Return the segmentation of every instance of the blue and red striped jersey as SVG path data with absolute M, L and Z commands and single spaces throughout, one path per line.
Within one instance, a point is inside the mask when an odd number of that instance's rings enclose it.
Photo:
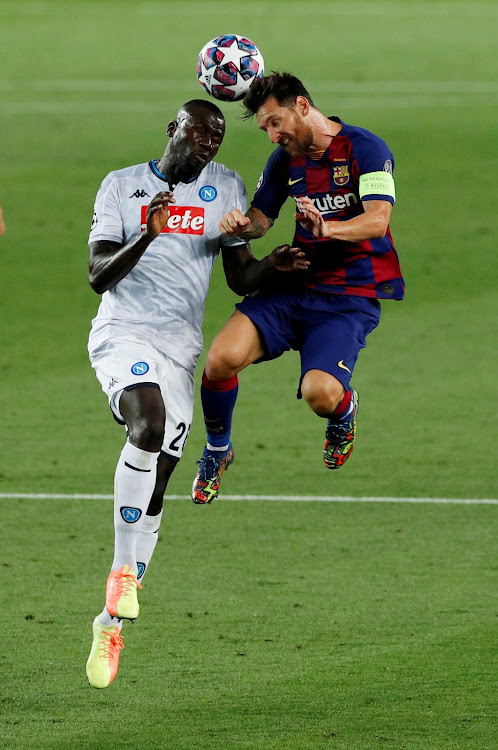
M 364 212 L 363 202 L 367 200 L 386 200 L 394 204 L 394 191 L 388 189 L 381 173 L 393 173 L 394 158 L 386 143 L 380 138 L 367 130 L 344 123 L 337 117 L 329 118 L 342 124 L 342 130 L 333 138 L 329 147 L 320 159 L 316 160 L 306 156 L 291 156 L 280 146 L 270 155 L 251 203 L 272 219 L 276 219 L 287 197 L 308 196 L 326 220 L 345 221 Z M 348 242 L 316 237 L 296 221 L 293 245 L 304 249 L 311 266 L 303 276 L 303 285 L 320 291 L 398 300 L 404 297 L 404 283 L 397 254 L 389 227 L 384 238 L 353 242 Z M 360 192 L 360 176 L 369 188 Z

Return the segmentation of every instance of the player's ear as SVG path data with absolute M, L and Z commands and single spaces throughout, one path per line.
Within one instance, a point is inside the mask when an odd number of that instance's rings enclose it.
M 173 136 L 178 126 L 178 122 L 176 120 L 170 122 L 167 127 L 166 133 L 169 137 Z
M 307 98 L 300 95 L 296 97 L 296 101 L 295 106 L 299 114 L 305 116 L 309 113 L 310 109 L 310 104 Z

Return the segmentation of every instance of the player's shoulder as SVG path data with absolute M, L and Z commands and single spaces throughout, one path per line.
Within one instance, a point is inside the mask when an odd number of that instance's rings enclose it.
M 236 171 L 229 168 L 223 164 L 215 161 L 210 161 L 203 170 L 203 174 L 206 176 L 213 175 L 211 176 L 216 177 L 222 179 L 236 179 L 241 180 L 240 175 Z
M 291 160 L 290 156 L 284 148 L 277 146 L 272 152 L 269 157 L 267 161 L 267 168 L 282 168 L 286 169 L 289 165 Z
M 386 142 L 380 136 L 365 128 L 340 121 L 342 125 L 342 129 L 339 134 L 347 137 L 351 141 L 353 145 L 363 149 L 367 149 L 370 147 L 387 146 Z
M 245 194 L 246 190 L 245 185 L 240 175 L 234 170 L 230 169 L 220 162 L 211 161 L 203 170 L 201 174 L 204 180 L 208 180 L 214 183 L 219 188 L 223 188 L 224 192 L 228 190 L 232 190 L 241 192 Z
M 148 175 L 150 171 L 150 167 L 148 162 L 138 164 L 122 168 L 109 172 L 105 179 L 108 180 L 114 180 L 118 181 L 127 180 L 131 177 L 137 176 Z

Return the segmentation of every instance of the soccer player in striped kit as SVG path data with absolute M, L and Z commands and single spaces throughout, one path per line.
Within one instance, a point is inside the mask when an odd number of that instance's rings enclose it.
M 278 270 L 296 271 L 308 265 L 300 248 L 278 247 L 260 262 L 252 254 L 245 238 L 220 233 L 219 225 L 229 207 L 235 205 L 242 216 L 247 207 L 245 185 L 236 173 L 213 161 L 225 135 L 225 120 L 217 105 L 201 99 L 185 103 L 167 129 L 169 140 L 162 158 L 112 172 L 105 178 L 97 195 L 89 241 L 89 278 L 92 289 L 103 297 L 92 326 L 88 346 L 91 363 L 108 399 L 114 419 L 126 427 L 127 438 L 116 467 L 114 483 L 115 554 L 107 581 L 105 607 L 93 622 L 93 642 L 86 669 L 90 684 L 98 688 L 107 687 L 116 675 L 122 643 L 121 631 L 123 620 L 133 620 L 140 614 L 137 592 L 156 545 L 162 516 L 163 496 L 171 474 L 182 454 L 192 420 L 195 364 L 202 348 L 201 327 L 211 271 L 220 250 L 228 285 L 240 296 L 255 290 Z
M 299 350 L 302 359 L 298 393 L 318 416 L 327 420 L 323 457 L 326 468 L 338 469 L 345 463 L 354 447 L 358 394 L 349 384 L 360 349 L 364 347 L 366 336 L 379 324 L 380 299 L 403 299 L 404 283 L 388 223 L 395 197 L 393 174 L 394 158 L 386 143 L 371 132 L 320 113 L 302 82 L 289 73 L 276 73 L 255 81 L 243 102 L 247 117 L 255 116 L 259 126 L 277 146 L 266 164 L 250 207 L 246 214 L 235 208 L 223 218 L 220 227 L 225 237 L 260 238 L 271 228 L 288 196 L 296 201 L 294 246 L 302 249 L 310 266 L 301 273 L 286 277 L 281 285 L 244 299 L 214 341 L 208 354 L 201 391 L 208 440 L 192 488 L 193 502 L 206 505 L 218 496 L 221 474 L 235 460 L 231 439 L 231 421 L 238 390 L 238 373 L 250 364 L 279 357 L 285 350 Z

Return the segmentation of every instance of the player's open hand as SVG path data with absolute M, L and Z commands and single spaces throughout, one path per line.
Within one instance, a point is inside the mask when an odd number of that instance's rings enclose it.
M 272 262 L 275 269 L 281 271 L 303 271 L 307 269 L 310 264 L 306 257 L 305 252 L 300 248 L 287 245 L 283 245 L 275 248 L 271 254 Z
M 244 215 L 240 210 L 235 208 L 224 216 L 219 225 L 220 234 L 228 236 L 238 236 L 242 234 L 246 228 L 251 222 L 250 218 Z
M 311 232 L 317 237 L 328 237 L 326 224 L 320 212 L 312 202 L 310 198 L 306 196 L 303 196 L 296 199 L 297 207 L 297 212 L 295 215 L 296 220 L 307 230 Z
M 164 191 L 157 194 L 152 200 L 148 206 L 146 216 L 147 234 L 153 238 L 157 237 L 165 227 L 169 217 L 169 203 L 175 203 L 175 199 L 173 193 L 169 191 Z

